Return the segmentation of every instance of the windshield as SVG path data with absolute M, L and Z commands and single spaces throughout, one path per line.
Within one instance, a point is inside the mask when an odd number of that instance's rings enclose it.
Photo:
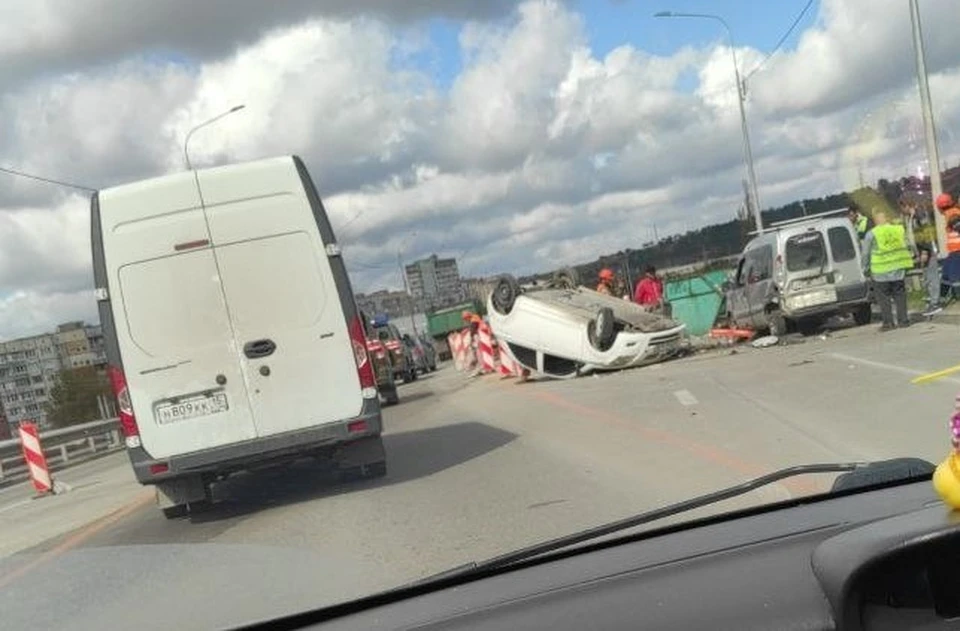
M 921 0 L 916 30 L 906 0 L 716 1 L 645 0 L 327 0 L 284 2 L 80 0 L 59 3 L 0 0 L 0 611 L 9 628 L 229 628 L 290 613 L 347 603 L 449 570 L 620 522 L 636 531 L 832 492 L 842 468 L 809 468 L 677 515 L 660 510 L 796 466 L 911 458 L 939 463 L 952 446 L 946 428 L 960 384 L 960 248 L 940 224 L 960 194 L 960 54 L 956 0 Z
M 827 256 L 824 242 L 821 232 L 812 232 L 788 238 L 785 249 L 787 271 L 799 271 L 820 268 L 827 262 Z

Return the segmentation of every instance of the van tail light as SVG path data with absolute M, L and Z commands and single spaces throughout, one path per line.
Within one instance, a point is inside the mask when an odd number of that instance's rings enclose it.
M 141 445 L 139 428 L 135 417 L 125 376 L 122 370 L 112 365 L 108 367 L 108 375 L 117 404 L 120 424 L 127 448 L 135 448 Z
M 367 342 L 363 325 L 359 316 L 355 316 L 348 327 L 361 386 L 364 391 L 364 398 L 372 398 L 377 396 L 376 387 L 376 379 L 371 362 L 369 358 L 366 346 Z M 372 396 L 367 396 L 372 389 Z

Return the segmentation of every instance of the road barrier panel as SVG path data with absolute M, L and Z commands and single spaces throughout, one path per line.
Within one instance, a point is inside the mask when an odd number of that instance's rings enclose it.
M 19 433 L 21 450 L 28 469 L 30 478 L 38 495 L 45 495 L 54 492 L 53 482 L 41 444 L 37 426 L 31 422 L 20 422 L 19 427 Z
M 55 471 L 73 466 L 108 453 L 119 451 L 125 448 L 120 436 L 118 419 L 114 418 L 79 424 L 59 429 L 40 431 L 38 436 L 48 471 Z M 20 437 L 0 441 L 0 485 L 16 484 L 30 479 L 30 470 L 25 459 Z M 57 480 L 53 480 L 52 487 L 54 492 L 67 487 Z
M 488 324 L 484 321 L 479 324 L 478 331 L 478 352 L 481 372 L 485 374 L 496 372 L 495 357 L 493 348 L 494 342 L 492 333 Z

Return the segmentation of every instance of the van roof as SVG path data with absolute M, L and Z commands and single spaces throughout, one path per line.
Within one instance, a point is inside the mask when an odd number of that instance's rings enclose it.
M 830 227 L 839 226 L 846 227 L 852 232 L 854 228 L 844 216 L 827 216 L 817 218 L 804 222 L 798 222 L 788 225 L 782 225 L 766 230 L 763 235 L 757 235 L 748 242 L 744 248 L 745 251 L 773 242 L 784 240 L 801 233 L 821 227 Z
M 177 189 L 183 186 L 184 182 L 194 180 L 194 172 L 215 172 L 221 170 L 232 170 L 239 166 L 246 167 L 259 165 L 264 166 L 274 163 L 289 168 L 291 161 L 296 161 L 297 157 L 293 155 L 284 155 L 249 162 L 221 165 L 187 171 L 177 171 L 155 177 L 118 185 L 98 190 L 98 196 L 99 200 L 106 200 L 114 196 L 124 196 L 135 195 L 142 192 L 149 192 L 153 194 L 160 194 L 170 189 Z
M 797 227 L 803 227 L 827 221 L 832 221 L 841 220 L 849 212 L 849 208 L 841 208 L 816 214 L 772 223 L 771 225 L 764 228 L 764 232 L 774 232 Z M 757 231 L 753 230 L 748 233 L 750 235 L 758 235 Z

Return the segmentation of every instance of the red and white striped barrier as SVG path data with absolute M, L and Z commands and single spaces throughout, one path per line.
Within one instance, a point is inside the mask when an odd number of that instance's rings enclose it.
M 461 364 L 464 371 L 472 369 L 476 365 L 477 359 L 475 347 L 476 339 L 468 327 L 460 332 L 461 342 L 460 341 L 461 353 Z
M 30 422 L 22 422 L 19 426 L 19 434 L 24 461 L 27 463 L 31 479 L 38 494 L 52 493 L 54 489 L 52 480 L 46 460 L 40 442 L 37 426 Z
M 478 331 L 478 353 L 481 372 L 485 374 L 495 372 L 496 370 L 494 350 L 494 341 L 492 333 L 488 324 L 484 321 L 479 324 Z
M 450 349 L 456 370 L 461 371 L 463 370 L 461 338 L 460 332 L 455 332 L 448 334 L 447 339 L 448 346 Z

